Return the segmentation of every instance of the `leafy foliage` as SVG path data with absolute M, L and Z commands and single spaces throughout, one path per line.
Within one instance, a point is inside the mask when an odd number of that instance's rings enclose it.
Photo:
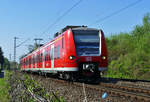
M 16 71 L 14 72 L 12 72 L 9 76 L 8 81 L 8 85 L 10 86 L 9 90 L 10 100 L 12 102 L 65 102 L 64 98 L 62 96 L 56 95 L 58 94 L 52 91 L 54 90 L 48 90 L 41 86 L 41 84 L 33 79 L 33 77 L 26 74 L 20 73 Z
M 8 59 L 6 58 L 4 58 L 4 69 L 10 69 L 10 63 Z
M 9 102 L 10 97 L 9 96 L 9 87 L 10 87 L 7 82 L 7 81 L 9 78 L 10 72 L 6 71 L 5 72 L 5 77 L 4 78 L 0 78 L 0 102 Z
M 0 66 L 1 70 L 4 69 L 9 69 L 10 67 L 10 63 L 6 57 L 4 57 L 3 52 L 1 46 L 0 49 L 0 62 L 1 68 Z
M 107 43 L 109 56 L 109 69 L 107 75 L 107 76 L 111 77 L 130 78 L 150 80 L 150 14 L 146 14 L 143 19 L 143 25 L 137 25 L 133 31 L 129 33 L 122 33 L 115 35 L 112 36 L 106 39 Z
M 1 46 L 0 48 L 0 59 L 1 69 L 3 66 L 4 62 L 4 58 Z

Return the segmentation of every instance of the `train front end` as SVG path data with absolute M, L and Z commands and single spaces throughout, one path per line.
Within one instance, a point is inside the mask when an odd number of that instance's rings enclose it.
M 98 78 L 100 77 L 100 73 L 106 71 L 107 69 L 107 51 L 105 39 L 104 34 L 102 30 L 95 29 L 89 28 L 82 27 L 78 28 L 74 28 L 68 31 L 67 35 L 69 36 L 67 37 L 73 39 L 69 41 L 67 41 L 69 46 L 70 46 L 68 51 L 70 63 L 72 62 L 72 64 L 75 68 L 76 66 L 78 70 L 78 75 L 75 76 L 81 78 Z M 73 64 L 73 62 L 74 62 L 76 63 Z

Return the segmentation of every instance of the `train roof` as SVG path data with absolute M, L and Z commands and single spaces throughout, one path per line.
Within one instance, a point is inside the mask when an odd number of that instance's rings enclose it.
M 97 31 L 100 29 L 90 28 L 78 27 L 80 28 L 74 28 L 71 30 L 83 30 L 94 31 L 92 30 Z
M 63 35 L 63 33 L 69 29 L 74 30 L 85 30 L 94 31 L 92 30 L 97 31 L 100 29 L 91 28 L 87 28 L 89 27 L 83 25 L 81 26 L 75 26 L 69 25 L 65 27 L 66 28 L 61 29 L 61 31 L 54 34 L 54 39 L 48 42 L 42 46 L 38 48 L 32 52 L 31 53 L 27 53 L 23 58 L 24 58 L 31 55 L 32 54 L 37 53 L 35 52 L 41 51 L 39 50 L 46 47 L 56 39 L 61 35 Z M 21 57 L 21 59 L 22 59 L 22 58 Z
M 98 29 L 92 28 L 88 28 L 88 26 L 83 26 L 85 25 L 79 26 L 73 26 L 69 25 L 71 26 L 67 26 L 61 30 L 61 33 L 69 29 L 76 30 L 100 30 Z

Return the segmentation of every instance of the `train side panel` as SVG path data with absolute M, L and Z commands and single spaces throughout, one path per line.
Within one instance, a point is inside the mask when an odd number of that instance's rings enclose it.
M 91 70 L 94 66 L 96 70 L 96 72 L 101 72 L 107 70 L 107 64 L 108 66 L 107 59 L 108 61 L 107 54 L 107 49 L 104 34 L 102 30 L 96 30 L 96 32 L 99 32 L 99 54 L 95 55 L 92 55 L 92 52 L 84 51 L 85 49 L 91 50 L 87 48 L 82 48 L 82 46 L 78 46 L 76 43 L 75 39 L 76 35 L 74 32 L 76 29 L 74 31 L 71 29 L 69 29 L 67 30 L 57 37 L 52 41 L 41 47 L 40 48 L 21 59 L 20 64 L 21 62 L 21 70 L 28 70 L 33 71 L 50 73 L 63 72 L 78 72 L 81 70 L 89 73 L 91 67 Z M 78 55 L 79 51 L 85 52 L 84 53 L 83 55 Z M 86 31 L 86 29 L 80 28 L 76 30 Z M 94 47 L 92 46 L 93 50 L 95 46 Z M 92 28 L 91 32 L 92 30 L 95 32 Z M 87 46 L 85 47 L 89 47 L 91 46 Z

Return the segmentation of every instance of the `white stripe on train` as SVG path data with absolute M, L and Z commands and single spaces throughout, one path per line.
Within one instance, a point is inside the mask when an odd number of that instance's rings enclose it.
M 59 68 L 25 68 L 20 70 L 24 71 L 23 70 L 27 71 L 31 70 L 32 71 L 37 71 L 41 70 L 46 71 L 78 71 L 78 68 L 76 67 L 62 67 L 64 68 L 61 67 Z M 99 67 L 99 71 L 106 71 L 107 69 L 107 67 Z

